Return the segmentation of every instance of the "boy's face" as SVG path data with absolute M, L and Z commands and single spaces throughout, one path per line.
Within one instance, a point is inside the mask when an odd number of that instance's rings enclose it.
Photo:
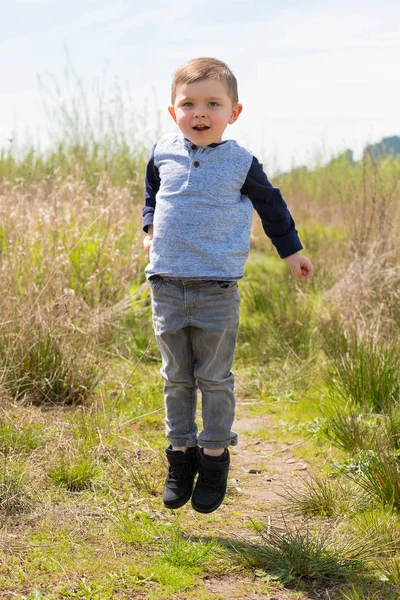
M 236 121 L 242 110 L 242 104 L 233 105 L 227 89 L 224 83 L 216 80 L 206 79 L 187 84 L 181 84 L 176 87 L 176 93 L 173 106 L 168 108 L 169 112 L 185 137 L 198 146 L 204 146 L 222 141 L 222 135 L 228 125 Z

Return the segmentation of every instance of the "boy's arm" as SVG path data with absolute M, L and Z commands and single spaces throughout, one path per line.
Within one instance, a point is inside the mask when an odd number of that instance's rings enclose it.
M 156 195 L 159 189 L 161 183 L 158 169 L 155 164 L 154 159 L 154 151 L 155 147 L 154 145 L 149 160 L 146 166 L 145 182 L 144 199 L 144 203 L 142 211 L 143 221 L 143 230 L 148 234 L 144 239 L 143 243 L 145 251 L 149 251 L 153 236 L 153 220 L 156 203 Z
M 241 192 L 248 196 L 260 217 L 264 231 L 271 240 L 281 258 L 285 259 L 293 274 L 300 279 L 311 279 L 314 269 L 309 259 L 304 256 L 297 254 L 303 247 L 298 236 L 294 221 L 279 188 L 275 187 L 270 183 L 258 159 L 254 157 Z
M 266 234 L 271 240 L 281 258 L 285 258 L 297 252 L 303 248 L 298 236 L 294 221 L 283 198 L 279 188 L 273 186 L 269 181 L 262 167 L 257 158 L 253 157 L 253 161 L 241 191 L 248 196 L 252 203 L 254 208 L 260 216 L 263 228 Z

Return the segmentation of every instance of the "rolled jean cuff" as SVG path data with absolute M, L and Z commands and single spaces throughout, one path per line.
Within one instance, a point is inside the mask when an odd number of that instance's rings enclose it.
M 202 441 L 200 433 L 198 443 L 200 447 L 211 449 L 219 449 L 226 448 L 229 446 L 236 446 L 238 443 L 238 437 L 235 432 L 231 432 L 231 436 L 229 440 L 213 441 L 208 440 Z
M 169 443 L 170 441 L 171 446 L 178 447 L 196 447 L 198 444 L 197 440 L 197 436 L 190 436 L 187 438 L 174 438 L 168 437 Z

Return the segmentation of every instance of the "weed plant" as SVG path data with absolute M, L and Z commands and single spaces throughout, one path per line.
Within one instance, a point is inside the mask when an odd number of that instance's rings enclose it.
M 164 468 L 162 468 L 161 461 L 154 460 L 154 458 L 145 465 L 138 461 L 136 461 L 132 464 L 130 464 L 126 470 L 130 482 L 133 486 L 137 493 L 141 495 L 145 493 L 151 496 L 158 496 L 162 488 L 165 477 Z
M 10 181 L 24 180 L 33 182 L 56 177 L 64 179 L 70 176 L 83 179 L 93 189 L 101 185 L 104 173 L 108 174 L 112 185 L 129 186 L 130 193 L 134 196 L 141 197 L 143 188 L 143 173 L 149 147 L 145 142 L 151 137 L 158 138 L 158 124 L 151 133 L 148 129 L 148 120 L 145 110 L 138 108 L 127 85 L 122 85 L 116 77 L 109 83 L 105 77 L 92 83 L 91 87 L 79 76 L 67 54 L 67 62 L 64 72 L 64 81 L 60 81 L 53 75 L 39 76 L 39 83 L 50 142 L 50 146 L 45 152 L 33 145 L 23 148 L 15 146 L 15 140 L 11 141 L 9 149 L 0 153 L 0 176 Z
M 381 574 L 381 578 L 396 586 L 399 590 L 400 582 L 400 554 L 395 555 L 397 556 L 389 557 L 387 556 L 383 557 L 379 560 L 377 565 Z
M 342 270 L 332 288 L 324 294 L 324 300 L 334 327 L 338 324 L 352 335 L 356 334 L 361 339 L 367 337 L 375 342 L 385 343 L 386 339 L 393 339 L 393 332 L 400 322 L 400 306 L 398 300 L 398 291 L 400 283 L 400 267 L 399 262 L 400 250 L 397 235 L 392 241 L 391 247 L 387 250 L 387 238 L 377 238 L 363 251 L 357 250 L 350 246 L 347 258 L 343 260 Z M 339 321 L 333 317 L 338 314 L 340 315 Z
M 388 412 L 385 419 L 384 418 L 382 437 L 386 442 L 388 446 L 398 452 L 400 451 L 400 404 L 396 403 Z
M 21 183 L 14 186 L 5 185 L 1 208 L 10 216 L 0 229 L 2 279 L 4 292 L 2 298 L 2 334 L 0 344 L 0 386 L 5 395 L 39 404 L 58 405 L 83 403 L 90 400 L 104 371 L 98 362 L 106 353 L 117 354 L 130 343 L 132 348 L 127 358 L 139 354 L 139 345 L 143 347 L 151 327 L 148 292 L 140 287 L 143 280 L 144 257 L 137 249 L 138 226 L 132 224 L 132 207 L 126 191 L 114 190 L 105 180 L 103 187 L 92 194 L 84 184 L 71 180 L 27 186 Z M 130 322 L 124 322 L 126 315 L 130 315 Z
M 398 155 L 386 156 L 377 159 L 371 152 L 365 152 L 361 160 L 354 162 L 351 150 L 346 152 L 324 164 L 319 160 L 313 169 L 304 168 L 294 169 L 278 178 L 275 183 L 284 189 L 297 209 L 309 218 L 311 210 L 315 221 L 315 207 L 323 223 L 333 224 L 340 223 L 346 233 L 346 238 L 352 242 L 353 251 L 365 254 L 370 246 L 378 239 L 385 240 L 385 249 L 390 248 L 396 236 L 396 214 L 398 206 L 398 196 L 400 177 L 400 161 Z
M 386 588 L 380 592 L 376 592 L 362 591 L 359 587 L 352 584 L 351 589 L 347 590 L 341 592 L 340 600 L 397 600 L 398 594 L 396 590 L 391 591 Z
M 3 366 L 1 385 L 10 397 L 36 404 L 47 404 L 51 406 L 79 404 L 85 401 L 93 392 L 100 378 L 100 373 L 95 358 L 89 354 L 82 355 L 82 343 L 79 332 L 70 334 L 68 338 L 57 335 L 57 331 L 52 331 L 40 324 L 32 321 L 20 331 L 18 337 L 10 334 L 3 337 L 0 343 L 0 362 Z

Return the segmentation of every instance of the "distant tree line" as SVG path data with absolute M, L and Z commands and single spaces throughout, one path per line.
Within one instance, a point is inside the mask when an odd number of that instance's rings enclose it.
M 377 158 L 383 155 L 395 154 L 394 155 L 400 154 L 400 136 L 392 136 L 384 138 L 379 142 L 373 145 L 368 145 L 364 150 L 364 155 L 372 152 L 373 156 Z

